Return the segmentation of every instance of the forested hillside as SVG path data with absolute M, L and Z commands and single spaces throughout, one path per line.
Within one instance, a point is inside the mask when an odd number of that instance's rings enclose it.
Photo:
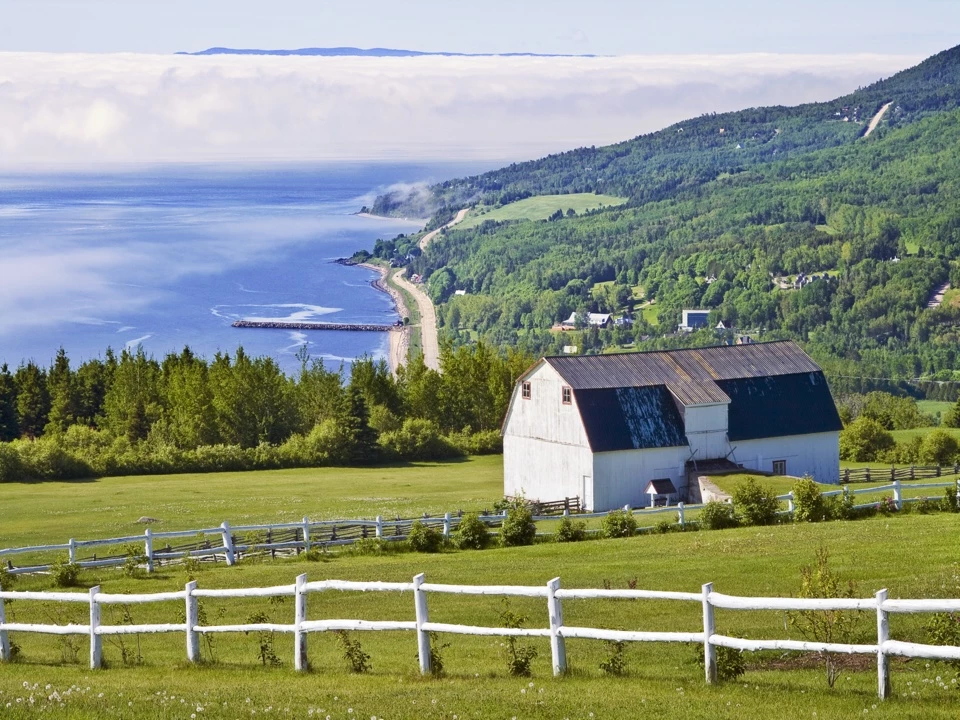
M 559 352 L 563 345 L 574 344 L 584 351 L 704 344 L 732 338 L 710 331 L 676 335 L 681 308 L 711 308 L 711 325 L 721 320 L 756 339 L 793 338 L 802 342 L 845 390 L 873 387 L 854 378 L 952 379 L 957 358 L 960 309 L 949 292 L 942 307 L 927 309 L 928 298 L 947 280 L 960 287 L 960 109 L 960 47 L 895 76 L 830 103 L 705 116 L 620 145 L 576 151 L 437 186 L 433 192 L 440 208 L 435 223 L 462 204 L 494 205 L 530 194 L 596 191 L 630 198 L 627 205 L 541 221 L 486 222 L 470 229 L 445 231 L 412 266 L 426 277 L 447 333 L 460 343 L 484 338 L 501 345 L 517 345 L 532 353 Z M 634 325 L 572 333 L 552 332 L 550 327 L 576 310 L 635 314 Z M 892 102 L 875 132 L 863 137 L 872 114 Z M 953 386 L 930 386 L 930 394 L 953 396 Z

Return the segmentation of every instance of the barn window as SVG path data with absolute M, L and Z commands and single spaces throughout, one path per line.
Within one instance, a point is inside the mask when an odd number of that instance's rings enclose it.
M 531 399 L 531 382 L 523 382 L 521 388 L 522 399 Z
M 786 475 L 786 460 L 775 460 L 772 464 L 772 469 L 773 475 L 782 476 Z
M 567 405 L 572 404 L 572 389 L 568 386 L 562 386 L 562 403 Z

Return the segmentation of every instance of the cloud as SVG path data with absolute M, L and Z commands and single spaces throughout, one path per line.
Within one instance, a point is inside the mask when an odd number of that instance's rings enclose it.
M 41 165 L 244 160 L 495 159 L 527 157 L 581 145 L 598 145 L 626 139 L 692 116 L 767 104 L 793 104 L 836 97 L 917 62 L 919 57 L 886 55 L 798 55 L 646 56 L 599 58 L 343 58 L 0 53 L 0 170 Z

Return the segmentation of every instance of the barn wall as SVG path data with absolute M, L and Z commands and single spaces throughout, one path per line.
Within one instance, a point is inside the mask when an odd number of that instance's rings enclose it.
M 703 460 L 721 458 L 725 457 L 729 451 L 729 445 L 727 441 L 728 421 L 728 404 L 723 404 L 687 406 L 684 413 L 685 430 L 691 451 L 695 451 L 694 459 Z
M 562 499 L 566 497 L 580 497 L 582 502 L 590 503 L 592 495 L 592 482 L 583 479 L 593 477 L 592 455 L 574 398 L 571 404 L 563 405 L 561 389 L 564 383 L 558 373 L 544 363 L 525 379 L 531 383 L 531 399 L 522 399 L 520 382 L 515 388 L 504 430 L 504 491 L 506 495 L 524 494 L 527 498 L 545 501 Z
M 651 500 L 644 491 L 650 480 L 669 478 L 684 498 L 686 478 L 684 464 L 689 455 L 689 448 L 681 447 L 638 450 L 629 450 L 599 453 L 594 456 L 594 502 L 591 509 L 598 512 L 622 507 L 628 504 L 632 507 L 647 507 Z
M 771 472 L 773 460 L 786 460 L 786 473 L 793 476 L 811 475 L 816 482 L 838 484 L 840 480 L 839 459 L 839 432 L 829 432 L 804 435 L 741 441 L 735 443 L 734 457 L 747 468 Z

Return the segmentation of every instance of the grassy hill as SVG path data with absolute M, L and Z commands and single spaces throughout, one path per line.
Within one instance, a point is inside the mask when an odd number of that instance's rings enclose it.
M 576 214 L 605 207 L 613 207 L 625 204 L 628 199 L 615 196 L 589 193 L 537 196 L 500 206 L 478 205 L 472 209 L 466 219 L 458 225 L 458 229 L 467 229 L 488 221 L 501 222 L 512 220 L 544 220 L 558 211 L 566 214 L 571 210 Z

